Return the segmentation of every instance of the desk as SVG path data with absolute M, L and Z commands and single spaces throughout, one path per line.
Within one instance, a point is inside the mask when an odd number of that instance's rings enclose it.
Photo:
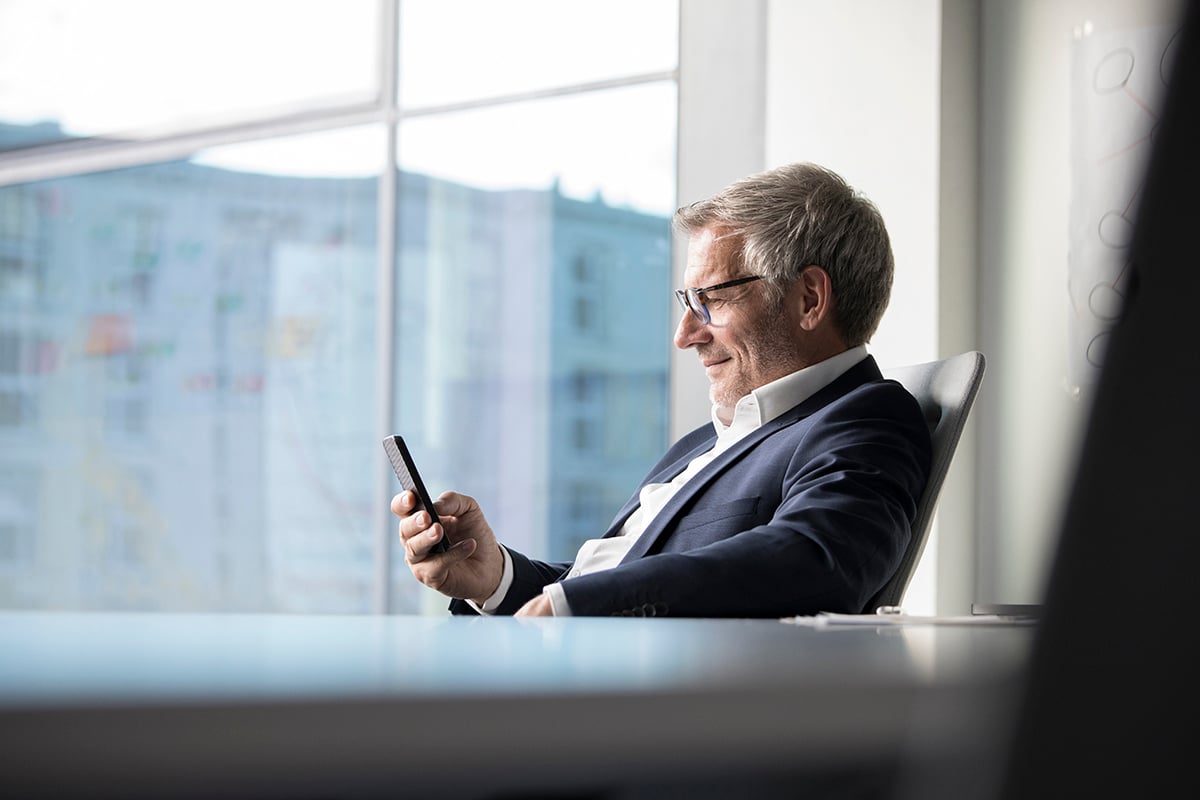
M 1033 640 L 1031 627 L 812 628 L 765 620 L 569 619 L 0 612 L 0 796 L 252 797 L 515 797 L 571 791 L 577 796 L 638 796 L 639 787 L 742 784 L 749 778 L 785 783 L 818 768 L 893 763 L 935 753 L 937 762 L 993 744 Z

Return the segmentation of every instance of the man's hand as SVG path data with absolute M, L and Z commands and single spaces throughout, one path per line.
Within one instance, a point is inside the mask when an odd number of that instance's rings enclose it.
M 514 615 L 518 617 L 531 616 L 553 616 L 553 609 L 548 595 L 544 594 L 539 594 L 525 603 Z
M 420 582 L 450 597 L 475 600 L 480 605 L 494 593 L 503 575 L 504 559 L 493 532 L 474 498 L 452 492 L 443 493 L 433 504 L 442 524 L 431 526 L 431 516 L 425 511 L 413 512 L 417 501 L 414 493 L 406 491 L 394 496 L 390 510 L 400 518 L 399 534 L 405 553 L 405 563 Z M 438 553 L 432 549 L 443 533 L 443 526 L 451 546 L 445 553 Z

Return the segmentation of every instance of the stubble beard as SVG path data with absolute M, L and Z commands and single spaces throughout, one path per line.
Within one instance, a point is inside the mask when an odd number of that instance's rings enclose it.
M 710 386 L 710 399 L 713 404 L 733 410 L 739 400 L 754 390 L 797 369 L 797 354 L 800 347 L 799 343 L 787 337 L 776 323 L 777 313 L 763 314 L 763 323 L 750 332 L 748 338 L 754 343 L 743 352 L 744 359 L 737 364 L 737 374 L 728 376 L 726 382 L 712 382 Z M 753 364 L 753 373 L 749 370 Z

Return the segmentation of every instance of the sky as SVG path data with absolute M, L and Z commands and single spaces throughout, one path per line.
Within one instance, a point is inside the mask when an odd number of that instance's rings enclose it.
M 374 0 L 207 0 L 202 4 L 146 0 L 0 0 L 0 121 L 19 124 L 53 120 L 74 135 L 121 134 L 139 136 L 244 117 L 370 100 L 376 94 L 378 3 Z M 405 0 L 401 13 L 400 101 L 405 108 L 426 108 L 615 78 L 670 72 L 677 62 L 677 9 L 674 0 Z M 546 187 L 557 181 L 565 193 L 582 198 L 602 194 L 607 202 L 668 214 L 674 201 L 675 88 L 672 81 L 414 118 L 400 127 L 400 166 L 485 188 Z M 354 176 L 376 174 L 384 162 L 382 125 L 367 126 L 218 148 L 196 155 L 196 161 L 238 169 L 299 175 Z

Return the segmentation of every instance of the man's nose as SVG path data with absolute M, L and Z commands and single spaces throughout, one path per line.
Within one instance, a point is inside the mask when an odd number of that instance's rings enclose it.
M 677 326 L 673 341 L 675 346 L 680 349 L 688 349 L 709 339 L 707 326 L 701 323 L 692 312 L 686 311 L 682 316 Z

